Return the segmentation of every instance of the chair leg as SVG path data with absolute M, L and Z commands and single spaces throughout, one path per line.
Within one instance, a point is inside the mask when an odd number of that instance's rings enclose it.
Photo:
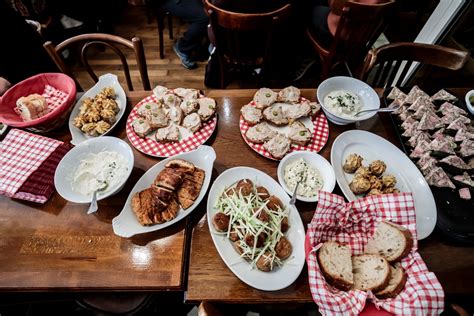
M 153 6 L 151 2 L 153 0 L 145 0 L 145 7 L 147 19 L 147 23 L 150 24 L 152 23 L 153 16 L 152 14 Z
M 163 59 L 164 59 L 164 44 L 163 37 L 164 21 L 164 17 L 162 12 L 158 11 L 156 15 L 157 20 L 157 24 L 159 40 L 159 48 L 160 58 Z
M 168 21 L 168 25 L 169 39 L 174 39 L 173 36 L 173 32 L 172 17 L 170 13 L 168 12 L 166 13 Z

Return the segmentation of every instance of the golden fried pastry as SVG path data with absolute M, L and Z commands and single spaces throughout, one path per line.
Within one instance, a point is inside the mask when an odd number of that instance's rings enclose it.
M 380 195 L 384 193 L 380 190 L 376 189 L 372 189 L 367 193 L 368 197 L 370 195 Z
M 100 115 L 104 121 L 106 121 L 111 124 L 113 124 L 114 123 L 116 118 L 116 114 L 114 110 L 113 109 L 105 108 L 100 112 Z
M 381 180 L 375 176 L 373 175 L 372 174 L 369 178 L 370 185 L 370 189 L 382 190 L 383 186 L 383 184 Z
M 365 193 L 370 190 L 371 186 L 370 182 L 368 179 L 361 176 L 355 176 L 349 186 L 351 190 L 354 194 L 361 194 Z
M 106 132 L 110 129 L 111 125 L 107 122 L 102 120 L 98 122 L 97 121 L 95 129 L 97 134 L 100 135 L 104 134 Z
M 379 160 L 374 160 L 376 161 L 371 162 L 369 166 L 369 169 L 373 175 L 379 177 L 384 173 L 386 169 L 386 165 L 383 161 Z
M 109 130 L 116 119 L 116 115 L 119 111 L 118 105 L 114 98 L 115 98 L 115 93 L 114 89 L 110 87 L 106 87 L 93 98 L 85 98 L 82 102 L 79 115 L 74 118 L 74 125 L 90 136 L 98 136 L 103 134 L 108 130 Z
M 362 166 L 355 171 L 355 174 L 356 176 L 359 175 L 363 177 L 368 178 L 371 176 L 371 172 L 370 172 L 369 168 Z
M 96 123 L 87 123 L 82 125 L 81 130 L 88 135 L 93 136 L 97 136 L 96 131 Z
M 391 188 L 396 186 L 397 181 L 395 177 L 396 176 L 390 175 L 383 175 L 382 177 L 382 181 L 384 188 Z
M 343 170 L 348 173 L 354 173 L 360 166 L 361 168 L 363 158 L 357 154 L 350 154 L 346 159 L 344 164 L 343 166 Z
M 400 190 L 397 189 L 393 187 L 387 187 L 389 188 L 385 188 L 381 191 L 385 194 L 391 194 L 400 193 Z

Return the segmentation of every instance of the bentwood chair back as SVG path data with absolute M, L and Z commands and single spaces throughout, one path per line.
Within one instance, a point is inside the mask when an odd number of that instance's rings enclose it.
M 212 44 L 215 46 L 220 66 L 220 87 L 224 88 L 229 80 L 229 74 L 234 70 L 256 67 L 261 67 L 260 76 L 263 79 L 269 59 L 274 35 L 275 27 L 283 21 L 290 15 L 291 5 L 288 4 L 274 11 L 262 13 L 240 13 L 228 11 L 220 8 L 211 3 L 209 0 L 205 0 L 204 5 L 210 19 L 209 38 Z
M 119 57 L 123 70 L 129 91 L 133 91 L 133 86 L 131 78 L 129 66 L 125 55 L 120 48 L 126 47 L 133 50 L 139 72 L 144 90 L 151 90 L 146 61 L 142 42 L 139 37 L 134 37 L 131 41 L 115 35 L 96 33 L 91 34 L 84 34 L 72 37 L 55 46 L 49 41 L 44 44 L 46 51 L 62 72 L 74 78 L 79 89 L 82 89 L 73 73 L 61 57 L 61 53 L 67 48 L 72 53 L 78 46 L 80 51 L 80 61 L 92 79 L 97 82 L 98 78 L 88 61 L 87 53 L 91 47 L 96 46 L 109 48 Z
M 369 51 L 362 71 L 360 77 L 361 80 L 366 81 L 373 70 L 375 71 L 371 84 L 373 87 L 384 87 L 397 86 L 401 86 L 408 71 L 414 62 L 418 62 L 422 64 L 435 66 L 452 70 L 458 70 L 462 68 L 467 61 L 469 56 L 468 52 L 446 47 L 435 45 L 421 43 L 402 42 L 385 45 L 373 50 Z M 377 70 L 374 69 L 378 65 Z
M 390 0 L 380 4 L 366 4 L 350 1 L 345 4 L 342 10 L 342 14 L 334 37 L 331 42 L 330 46 L 326 46 L 318 37 L 311 28 L 307 28 L 307 35 L 314 48 L 320 57 L 322 66 L 321 75 L 321 80 L 325 80 L 333 67 L 339 64 L 344 64 L 350 72 L 357 73 L 364 61 L 365 56 L 376 40 L 385 29 L 389 22 L 395 9 L 395 0 Z

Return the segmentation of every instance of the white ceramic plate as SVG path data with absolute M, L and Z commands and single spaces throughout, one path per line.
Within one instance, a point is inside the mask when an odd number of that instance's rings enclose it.
M 325 158 L 318 154 L 312 152 L 302 151 L 295 151 L 285 156 L 281 161 L 278 166 L 277 174 L 279 183 L 288 194 L 292 196 L 294 189 L 290 190 L 287 186 L 284 180 L 284 170 L 287 165 L 298 159 L 302 158 L 314 169 L 319 173 L 323 180 L 323 187 L 320 189 L 327 192 L 332 192 L 335 186 L 336 181 L 334 171 L 332 166 Z M 318 201 L 318 196 L 312 197 L 310 198 L 297 195 L 296 199 L 306 202 L 314 202 Z
M 474 115 L 474 103 L 471 103 L 469 99 L 472 96 L 474 96 L 474 90 L 470 90 L 470 91 L 466 93 L 465 100 L 466 105 L 470 113 Z
M 74 118 L 79 115 L 82 102 L 85 98 L 94 98 L 103 88 L 108 87 L 113 87 L 115 91 L 116 95 L 116 100 L 120 110 L 119 111 L 116 116 L 116 120 L 109 130 L 101 136 L 104 136 L 110 133 L 120 120 L 125 112 L 126 108 L 126 96 L 124 91 L 120 84 L 116 75 L 110 74 L 106 74 L 99 77 L 99 81 L 80 98 L 76 103 L 70 115 L 68 124 L 72 137 L 71 143 L 76 145 L 89 139 L 98 138 L 91 136 L 87 135 L 74 125 Z
M 191 213 L 199 204 L 206 193 L 209 186 L 212 173 L 213 164 L 215 160 L 216 156 L 214 149 L 210 146 L 202 145 L 196 150 L 171 157 L 161 161 L 148 170 L 139 180 L 132 189 L 120 214 L 112 220 L 114 233 L 119 236 L 127 238 L 135 235 L 159 230 L 167 227 L 179 221 Z M 160 171 L 164 169 L 167 162 L 177 158 L 186 160 L 192 163 L 196 166 L 205 171 L 205 177 L 204 182 L 198 197 L 192 206 L 185 210 L 180 209 L 176 217 L 171 221 L 151 226 L 142 226 L 138 221 L 131 207 L 131 201 L 134 194 L 151 186 Z
M 263 272 L 255 268 L 253 270 L 250 263 L 241 258 L 234 249 L 230 240 L 221 234 L 216 234 L 213 226 L 211 222 L 213 217 L 218 211 L 214 207 L 219 197 L 225 188 L 230 186 L 242 179 L 247 178 L 259 185 L 266 187 L 270 193 L 276 196 L 289 208 L 289 197 L 273 178 L 262 172 L 256 169 L 247 167 L 235 167 L 224 172 L 217 178 L 213 184 L 209 193 L 207 205 L 207 216 L 209 227 L 214 244 L 221 257 L 231 271 L 241 280 L 247 284 L 259 290 L 274 291 L 285 288 L 293 283 L 300 274 L 304 265 L 305 259 L 304 245 L 305 235 L 304 227 L 297 209 L 294 207 L 290 208 L 289 220 L 290 227 L 286 234 L 293 247 L 292 259 L 290 259 L 282 266 L 277 268 L 270 272 Z
M 106 136 L 107 137 L 94 138 L 81 143 L 69 151 L 61 160 L 55 172 L 54 181 L 56 190 L 66 200 L 76 203 L 91 203 L 91 196 L 81 194 L 72 190 L 71 184 L 71 180 L 81 160 L 88 156 L 91 153 L 97 153 L 105 151 L 114 151 L 122 155 L 128 162 L 127 168 L 128 170 L 126 176 L 113 188 L 107 189 L 106 191 L 97 193 L 97 200 L 102 200 L 120 191 L 131 173 L 134 165 L 134 157 L 133 152 L 129 145 L 122 140 L 114 137 Z
M 353 130 L 342 133 L 337 137 L 333 144 L 331 151 L 331 162 L 333 166 L 338 184 L 347 199 L 352 201 L 358 198 L 349 188 L 349 184 L 352 180 L 354 174 L 348 174 L 343 171 L 342 167 L 346 158 L 349 154 L 356 153 L 364 158 L 364 163 L 367 164 L 374 160 L 380 159 L 386 163 L 387 169 L 385 173 L 394 175 L 397 179 L 397 183 L 396 187 L 403 192 L 412 192 L 414 199 L 418 240 L 424 239 L 430 235 L 435 227 L 437 218 L 437 211 L 435 201 L 431 191 L 425 179 L 419 170 L 413 163 L 404 153 L 391 143 L 383 138 L 367 131 Z

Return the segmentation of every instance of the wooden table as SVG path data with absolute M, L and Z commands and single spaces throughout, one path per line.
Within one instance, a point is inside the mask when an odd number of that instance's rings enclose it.
M 229 270 L 216 251 L 211 238 L 205 214 L 205 205 L 201 204 L 200 209 L 196 210 L 193 217 L 196 222 L 192 238 L 186 298 L 186 302 L 213 301 L 223 303 L 297 303 L 312 302 L 307 280 L 307 271 L 305 267 L 302 273 L 296 281 L 286 289 L 273 292 L 267 292 L 254 289 L 241 281 Z M 215 98 L 218 104 L 219 123 L 217 137 L 212 141 L 212 145 L 216 152 L 217 158 L 214 167 L 217 175 L 227 169 L 238 166 L 250 166 L 266 172 L 275 179 L 278 163 L 265 158 L 256 153 L 246 145 L 239 132 L 239 111 L 241 106 L 249 102 L 252 98 L 255 90 L 216 90 L 208 92 L 209 96 Z M 431 236 L 419 244 L 420 252 L 431 271 L 436 273 L 447 294 L 459 294 L 474 295 L 474 251 L 467 247 L 449 245 L 436 230 Z M 400 145 L 387 116 L 376 116 L 356 126 L 352 125 L 341 127 L 330 123 L 330 134 L 328 142 L 320 153 L 329 160 L 332 143 L 339 134 L 349 129 L 363 129 L 380 135 L 395 144 Z M 297 207 L 305 225 L 311 220 L 316 204 L 297 202 Z M 315 101 L 315 90 L 303 90 L 303 96 Z M 449 89 L 461 93 L 468 89 Z M 336 189 L 337 194 L 341 192 Z

